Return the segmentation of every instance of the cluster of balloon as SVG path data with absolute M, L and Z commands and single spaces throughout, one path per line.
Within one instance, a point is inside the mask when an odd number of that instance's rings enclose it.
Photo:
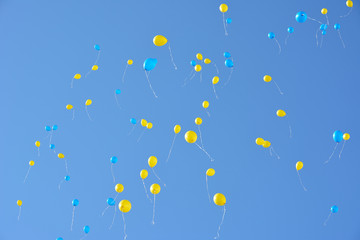
M 130 118 L 130 122 L 133 126 L 131 130 L 128 134 L 129 135 L 133 132 L 136 126 L 137 122 L 138 121 L 134 118 Z
M 29 167 L 24 179 L 24 183 L 25 183 L 29 174 L 31 167 L 34 166 L 35 162 L 32 160 L 30 160 L 29 163 Z
M 231 69 L 228 79 L 224 85 L 225 86 L 229 83 L 233 72 L 234 68 L 233 58 L 232 58 L 230 53 L 228 52 L 224 52 L 224 54 L 223 54 L 226 59 L 224 63 L 226 67 Z
M 154 168 L 157 164 L 158 161 L 156 157 L 154 156 L 150 156 L 148 159 L 148 164 L 152 170 L 156 178 L 161 182 L 162 182 L 162 181 L 156 173 L 154 169 Z M 166 184 L 164 183 L 163 184 L 166 188 Z
M 67 106 L 66 104 L 66 109 L 69 110 L 73 110 L 72 113 L 73 111 L 73 115 L 72 120 L 74 120 L 75 116 L 75 110 L 73 106 L 74 105 L 69 104 Z
M 299 172 L 303 167 L 303 162 L 299 161 L 298 161 L 295 166 L 296 168 L 297 173 L 299 178 L 300 183 L 304 190 L 304 191 L 308 191 L 307 190 L 303 184 L 302 180 L 300 176 Z
M 218 228 L 217 235 L 214 239 L 218 239 L 220 236 L 220 232 L 221 226 L 223 223 L 226 211 L 226 207 L 225 206 L 226 202 L 226 198 L 223 194 L 219 193 L 216 193 L 213 198 L 214 203 L 218 206 L 224 206 L 223 210 L 223 214 L 222 219 L 220 223 Z
M 198 72 L 200 72 L 200 82 L 202 82 L 202 74 L 201 69 L 202 71 L 202 66 L 200 64 L 196 64 L 194 67 L 195 73 Z M 203 59 L 203 55 L 201 53 L 197 53 L 196 56 L 196 58 L 200 61 L 204 60 Z M 191 80 L 195 75 L 195 74 L 189 79 Z
M 153 41 L 154 45 L 159 47 L 163 46 L 168 43 L 168 47 L 171 60 L 172 63 L 176 71 L 177 69 L 177 67 L 174 61 L 171 49 L 170 44 L 167 39 L 167 38 L 161 35 L 156 35 L 153 39 Z
M 120 201 L 118 206 L 120 211 L 122 212 L 122 216 L 124 224 L 124 240 L 128 239 L 127 238 L 126 229 L 126 223 L 124 215 L 124 213 L 126 213 L 130 211 L 132 207 L 131 202 L 129 200 L 125 200 L 125 199 Z
M 21 207 L 23 203 L 22 200 L 17 200 L 17 204 L 19 207 L 18 222 L 20 219 L 21 211 Z
M 339 143 L 343 140 L 344 140 L 344 143 L 342 148 L 339 154 L 339 160 L 341 157 L 341 155 L 343 151 L 345 144 L 346 141 L 350 139 L 350 135 L 349 133 L 345 133 L 343 134 L 340 130 L 336 130 L 333 134 L 333 140 L 334 140 L 336 144 L 334 148 L 332 153 L 327 161 L 324 162 L 324 164 L 327 164 L 333 156 L 336 150 Z
M 273 32 L 269 32 L 268 35 L 269 40 L 270 39 L 274 39 L 276 42 L 278 46 L 279 50 L 279 55 L 281 52 L 281 46 L 277 39 L 275 37 L 275 33 Z
M 145 192 L 147 199 L 149 199 L 151 203 L 151 200 L 148 194 L 147 189 L 145 185 L 144 178 L 145 180 L 148 176 L 148 171 L 146 169 L 142 169 L 140 172 L 140 177 L 141 177 Z
M 115 199 L 111 198 L 107 198 L 106 202 L 107 204 L 107 206 L 102 213 L 101 216 L 103 216 L 108 208 L 115 206 L 116 202 Z M 112 222 L 110 226 L 109 225 L 109 229 L 111 229 L 113 225 L 115 219 L 116 213 L 116 207 L 114 207 L 114 213 Z
M 74 79 L 79 80 L 81 78 L 81 74 L 77 73 L 77 75 L 76 73 L 72 79 L 71 84 L 71 88 L 73 88 L 73 85 Z
M 91 99 L 87 99 L 85 102 L 85 109 L 89 119 L 89 120 L 93 121 L 92 120 L 88 111 L 88 108 L 86 108 L 92 104 L 92 100 Z
M 51 126 L 53 127 L 47 126 L 45 126 L 45 130 L 50 133 L 49 134 L 47 137 L 49 137 L 49 143 L 50 145 L 52 140 L 53 134 L 53 132 L 57 130 L 58 128 L 58 126 L 56 125 Z
M 66 173 L 69 174 L 67 160 L 65 157 L 66 156 L 62 153 L 60 153 L 57 155 L 59 159 L 64 159 L 65 165 Z
M 86 78 L 90 73 L 92 71 L 97 71 L 99 67 L 98 67 L 97 63 L 99 60 L 101 52 L 100 46 L 96 44 L 94 45 L 94 49 L 98 52 L 96 60 L 91 69 L 85 76 Z
M 289 131 L 289 136 L 291 139 L 292 135 L 292 130 L 289 119 L 288 119 L 286 112 L 283 110 L 279 109 L 278 111 L 277 109 L 276 115 L 281 118 L 286 117 L 288 121 Z
M 274 149 L 271 145 L 271 142 L 263 139 L 264 138 L 256 138 L 256 140 L 255 141 L 257 145 L 262 146 L 265 148 L 269 148 L 270 156 L 272 156 L 273 154 L 278 158 L 276 159 L 280 159 L 280 156 L 276 153 Z
M 41 145 L 40 141 L 35 141 L 35 146 L 37 147 L 38 151 L 38 156 L 40 156 L 40 145 Z
M 72 216 L 71 228 L 70 228 L 72 232 L 74 222 L 75 212 L 75 207 L 79 205 L 79 200 L 77 199 L 73 199 L 72 202 L 73 209 Z
M 227 23 L 226 25 L 227 21 L 225 19 L 225 14 L 228 10 L 228 8 L 227 4 L 221 4 L 219 7 L 219 9 L 223 16 L 223 22 L 225 34 L 225 36 L 228 36 L 227 27 Z M 230 18 L 230 24 L 232 20 Z
M 86 237 L 87 237 L 88 232 L 89 234 L 90 228 L 88 225 L 86 225 L 83 227 L 83 231 L 85 235 L 79 240 L 81 240 L 85 238 Z
M 153 210 L 153 213 L 152 224 L 155 224 L 155 200 L 156 200 L 155 196 L 160 193 L 161 189 L 160 185 L 155 183 L 153 184 L 152 184 L 150 188 L 150 192 L 154 195 Z
M 345 48 L 345 44 L 343 40 L 342 36 L 340 32 L 340 24 L 336 23 L 334 26 L 334 28 L 338 33 L 339 37 L 344 48 Z
M 116 89 L 114 93 L 114 96 L 118 107 L 121 109 L 121 107 L 119 103 L 118 98 L 117 96 L 120 95 L 121 91 L 120 89 Z
M 346 1 L 346 5 L 349 9 L 350 7 L 350 9 L 347 14 L 346 14 L 342 16 L 339 17 L 342 18 L 349 16 L 351 14 L 353 7 L 353 1 L 349 0 Z
M 127 62 L 122 78 L 122 83 L 124 83 L 125 76 L 128 66 L 131 66 L 133 64 L 133 60 L 132 59 L 128 59 L 130 60 L 127 60 Z
M 181 126 L 179 125 L 175 125 L 173 130 L 175 134 L 174 133 L 174 137 L 169 151 L 168 156 L 166 160 L 167 163 L 169 159 L 172 152 L 172 151 L 175 141 L 177 134 L 180 133 L 181 129 Z
M 277 88 L 280 94 L 282 95 L 285 93 L 283 93 L 278 85 L 275 80 L 273 80 L 271 76 L 267 75 L 266 74 L 263 78 L 264 82 L 269 82 L 273 81 Z
M 290 35 L 294 32 L 294 27 L 288 27 L 287 32 L 288 30 L 288 34 L 285 40 L 285 45 L 287 45 L 288 37 L 289 39 Z
M 148 130 L 152 129 L 153 125 L 151 122 L 147 122 L 147 120 L 143 119 L 141 119 L 141 126 L 145 128 L 139 137 L 137 141 L 138 142 L 140 141 L 143 135 L 146 130 L 146 129 L 150 129 Z
M 114 184 L 115 182 L 115 178 L 113 170 L 113 165 L 117 163 L 118 159 L 116 156 L 114 156 L 110 158 L 111 168 L 111 172 L 113 179 Z
M 191 130 L 186 132 L 184 137 L 185 137 L 186 142 L 191 143 L 189 144 L 193 144 L 193 143 L 208 156 L 211 161 L 213 162 L 214 160 L 205 149 L 200 146 L 196 141 L 197 141 L 197 134 L 193 131 Z
M 207 168 L 206 175 L 206 187 L 209 200 L 210 203 L 211 201 L 208 187 L 208 176 L 214 176 L 215 174 L 215 170 L 213 168 L 209 168 L 208 170 Z
M 320 44 L 320 49 L 322 46 L 323 40 L 325 35 L 326 35 L 327 32 L 326 31 L 328 27 L 328 25 L 326 24 L 321 24 L 317 32 L 318 33 L 320 30 L 322 35 L 322 36 Z M 318 44 L 318 39 L 317 41 L 317 46 Z M 316 40 L 317 38 L 317 34 L 316 35 Z
M 64 181 L 68 182 L 70 180 L 70 176 L 66 175 L 60 182 L 58 186 L 59 191 L 61 189 L 61 185 Z
M 153 58 L 148 58 L 144 61 L 143 66 L 144 71 L 145 69 L 145 74 L 151 90 L 152 90 L 153 94 L 154 94 L 155 98 L 159 98 L 158 97 L 153 89 L 153 88 L 149 79 L 149 77 L 150 71 L 154 69 L 157 64 L 157 59 Z
M 220 99 L 219 98 L 217 94 L 215 89 L 215 85 L 218 84 L 219 80 L 219 77 L 218 76 L 214 76 L 212 79 L 212 85 L 213 89 L 216 99 Z
M 324 222 L 323 225 L 326 226 L 328 221 L 333 213 L 337 213 L 338 211 L 338 206 L 334 205 L 330 208 L 330 213 L 327 218 Z

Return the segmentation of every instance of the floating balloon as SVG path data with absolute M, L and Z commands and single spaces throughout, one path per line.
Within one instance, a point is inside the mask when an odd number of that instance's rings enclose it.
M 325 8 L 324 7 L 321 11 L 322 14 L 325 15 L 327 14 L 328 10 Z
M 111 172 L 113 179 L 114 184 L 115 182 L 115 178 L 113 170 L 113 165 L 117 163 L 118 159 L 116 156 L 114 156 L 110 158 L 111 166 Z
M 132 65 L 133 64 L 133 60 L 132 59 L 128 59 L 130 60 L 127 60 L 127 63 L 122 77 L 122 81 L 124 84 L 124 80 L 126 72 L 128 68 L 128 66 Z
M 78 199 L 74 199 L 72 202 L 73 208 L 72 219 L 71 226 L 71 230 L 72 232 L 73 227 L 75 212 L 75 207 L 79 205 L 79 200 Z
M 261 145 L 261 147 L 264 143 L 266 141 L 262 138 L 256 138 L 256 141 L 255 141 L 257 145 Z
M 231 18 L 227 18 L 226 21 L 227 24 L 231 24 L 232 23 L 232 19 Z
M 18 222 L 20 219 L 21 211 L 21 207 L 23 203 L 22 200 L 17 200 L 17 202 L 16 202 L 19 207 Z
M 321 24 L 320 26 L 320 30 L 326 30 L 328 27 L 328 25 L 326 24 Z
M 85 103 L 85 109 L 89 119 L 92 121 L 92 120 L 88 111 L 87 107 L 91 105 L 92 104 L 92 100 L 91 99 L 87 99 Z
M 271 76 L 267 75 L 266 74 L 263 78 L 263 79 L 265 82 L 269 82 L 273 81 L 277 88 L 280 94 L 283 95 L 284 94 L 279 87 L 275 80 L 273 80 Z
M 202 69 L 201 65 L 196 65 L 194 68 L 196 72 L 200 72 Z
M 203 55 L 201 53 L 197 53 L 196 56 L 197 59 L 201 61 L 203 60 Z
M 226 86 L 230 81 L 234 68 L 234 64 L 232 59 L 226 59 L 224 63 L 226 67 L 230 68 L 231 69 L 228 79 L 224 85 Z
M 90 230 L 90 227 L 86 225 L 86 226 L 83 227 L 83 230 L 85 234 L 88 234 Z
M 162 182 L 162 181 L 156 173 L 154 169 L 154 168 L 157 164 L 157 162 L 158 162 L 156 157 L 154 156 L 150 156 L 148 159 L 148 164 L 152 170 L 155 176 L 158 180 Z M 166 186 L 166 184 L 163 185 Z
M 156 201 L 155 196 L 160 193 L 161 189 L 160 185 L 155 183 L 156 184 L 152 184 L 150 188 L 150 192 L 154 195 L 154 200 L 153 211 L 153 215 L 152 224 L 155 224 L 155 199 Z
M 270 141 L 264 141 L 262 145 L 264 148 L 269 148 L 271 145 Z
M 95 50 L 100 51 L 100 46 L 96 44 L 95 43 L 94 48 Z
M 175 125 L 173 130 L 174 130 L 175 135 L 174 136 L 169 152 L 166 162 L 168 162 L 169 159 L 172 152 L 172 151 L 175 141 L 177 135 L 181 130 L 181 126 L 179 125 Z
M 228 34 L 226 26 L 225 15 L 225 14 L 228 10 L 228 6 L 225 4 L 221 4 L 219 7 L 220 12 L 223 14 L 223 22 L 225 34 L 226 37 Z
M 163 46 L 167 43 L 168 43 L 168 47 L 171 60 L 172 63 L 176 71 L 177 69 L 177 67 L 174 61 L 170 45 L 170 42 L 169 44 L 167 38 L 163 37 L 165 36 L 160 35 L 156 35 L 153 39 L 153 42 L 155 46 L 159 46 L 159 47 Z
M 218 76 L 214 76 L 212 80 L 212 83 L 213 89 L 216 99 L 218 99 L 218 96 L 215 89 L 215 85 L 219 82 L 219 77 Z
M 304 185 L 303 186 L 302 180 L 300 176 L 299 172 L 303 167 L 303 162 L 299 161 L 296 163 L 296 168 L 300 183 L 304 190 L 304 191 L 308 191 L 307 190 Z
M 324 162 L 324 164 L 327 164 L 330 160 L 334 154 L 337 148 L 339 143 L 343 140 L 343 133 L 339 130 L 338 130 L 333 133 L 333 140 L 334 140 L 336 144 L 334 148 L 332 153 L 327 161 Z M 340 151 L 339 157 L 341 156 L 341 152 Z
M 98 70 L 98 66 L 97 63 L 100 57 L 101 50 L 99 45 L 95 44 L 94 47 L 95 50 L 99 52 L 98 53 L 95 63 L 92 65 L 91 70 L 89 70 L 85 76 L 86 77 L 92 72 L 90 71 L 94 71 Z
M 55 145 L 54 144 L 50 144 L 49 147 L 51 149 L 55 149 Z
M 209 102 L 205 100 L 205 101 L 202 102 L 202 106 L 205 110 L 208 116 L 209 118 L 210 116 L 210 114 L 208 110 L 207 110 L 209 107 Z
M 224 52 L 224 54 L 223 54 L 225 58 L 230 58 L 231 56 L 232 55 L 228 52 Z
M 36 141 L 35 144 L 35 145 L 38 149 L 38 156 L 40 156 L 40 148 L 39 150 L 40 146 L 40 141 Z
M 30 160 L 29 163 L 29 167 L 26 175 L 24 179 L 24 183 L 25 183 L 29 174 L 31 167 L 34 166 L 35 162 L 32 160 Z
M 192 60 L 190 63 L 191 66 L 195 67 L 196 65 L 196 61 Z
M 69 104 L 65 106 L 67 107 L 66 108 L 67 110 L 71 110 L 73 109 L 73 117 L 72 120 L 74 120 L 75 114 L 75 108 L 74 110 L 73 107 L 73 105 Z
M 71 88 L 73 88 L 73 83 L 74 79 L 79 80 L 81 78 L 81 74 L 75 74 L 73 78 L 72 79 L 71 84 Z
M 333 213 L 337 213 L 338 211 L 338 206 L 334 205 L 330 208 L 330 213 L 325 221 L 323 225 L 326 226 L 328 221 Z
M 341 159 L 341 155 L 343 151 L 346 141 L 350 139 L 350 134 L 348 133 L 344 133 L 343 136 L 343 140 L 345 140 L 343 144 L 342 148 L 339 154 L 339 159 Z
M 285 40 L 285 46 L 287 43 L 288 39 L 293 32 L 294 32 L 294 28 L 292 27 L 288 27 L 287 32 L 288 30 L 288 34 Z
M 208 58 L 205 58 L 204 61 L 205 64 L 210 64 L 211 62 L 212 61 Z
M 153 124 L 149 122 L 148 124 L 147 122 L 146 128 L 148 129 L 152 129 L 153 125 Z
M 64 240 L 62 239 L 64 238 L 60 237 L 55 240 Z
M 200 128 L 200 126 L 202 123 L 202 119 L 199 117 L 195 119 L 195 123 L 198 127 L 200 139 L 201 146 L 204 150 L 205 149 L 203 144 L 202 135 Z
M 131 124 L 136 125 L 137 122 L 135 118 L 131 118 L 130 120 Z
M 208 170 L 207 168 L 206 175 L 206 187 L 209 200 L 210 203 L 211 201 L 208 187 L 208 176 L 214 176 L 215 174 L 215 170 L 213 168 L 209 168 Z
M 145 119 L 141 119 L 141 125 L 144 127 L 146 127 L 147 123 L 148 123 Z
M 300 23 L 304 23 L 307 19 L 307 14 L 305 12 L 301 11 L 297 13 L 295 17 L 296 21 Z
M 64 159 L 66 172 L 68 175 L 69 171 L 68 173 L 68 167 L 67 160 L 64 155 L 63 153 L 60 153 L 57 155 L 59 159 Z
M 275 37 L 275 33 L 271 32 L 268 33 L 268 38 L 270 39 L 274 39 L 276 42 L 278 46 L 279 50 L 279 55 L 281 52 L 281 46 L 277 39 Z
M 123 192 L 124 188 L 125 187 L 121 184 L 116 184 L 115 186 L 115 190 L 118 194 L 119 193 Z
M 147 78 L 150 88 L 151 89 L 153 93 L 156 98 L 158 97 L 152 87 L 151 83 L 149 79 L 149 73 L 150 75 L 149 71 L 153 70 L 155 67 L 158 61 L 157 60 L 157 59 L 152 58 L 148 58 L 144 61 L 143 66 L 144 71 L 145 69 L 145 74 Z
M 49 126 L 45 126 L 45 130 L 47 131 L 51 131 L 51 127 Z
M 287 115 L 285 111 L 280 109 L 276 111 L 276 113 L 278 117 L 285 117 Z M 292 129 L 288 118 L 288 123 L 289 129 L 290 139 L 292 136 Z
M 120 200 L 119 206 L 118 204 L 119 209 L 122 213 L 122 216 L 124 224 L 124 240 L 126 240 L 127 236 L 126 231 L 126 224 L 125 220 L 124 213 L 126 213 L 130 211 L 132 207 L 131 202 L 127 200 L 122 200 L 121 202 Z
M 197 134 L 193 131 L 190 130 L 185 133 L 184 137 L 186 141 L 186 142 L 191 143 L 189 144 L 195 143 L 195 145 L 207 155 L 211 161 L 214 161 L 214 159 L 210 156 L 208 152 L 197 143 L 196 144 L 197 138 Z
M 60 182 L 58 186 L 59 191 L 61 189 L 61 185 L 64 181 L 68 182 L 70 180 L 70 176 L 66 175 Z
M 140 175 L 144 188 L 147 199 L 149 199 L 150 202 L 152 202 L 148 194 L 146 186 L 144 181 L 148 176 L 148 171 L 145 169 L 144 169 L 140 171 Z
M 345 44 L 342 38 L 340 31 L 340 24 L 336 23 L 334 26 L 334 29 L 337 30 L 338 34 L 344 48 L 345 48 Z
M 116 89 L 114 93 L 114 95 L 117 105 L 119 108 L 120 110 L 121 108 L 121 107 L 119 103 L 119 101 L 117 95 L 120 95 L 121 94 L 121 90 L 120 89 Z
M 97 71 L 99 67 L 97 66 L 99 65 L 93 65 L 91 70 L 93 71 Z
M 218 228 L 217 235 L 214 239 L 218 239 L 220 236 L 220 232 L 221 226 L 223 223 L 226 211 L 226 207 L 225 206 L 226 202 L 226 198 L 223 194 L 219 193 L 216 193 L 213 198 L 214 203 L 218 206 L 224 206 L 223 210 L 223 214 L 222 219 L 220 223 Z

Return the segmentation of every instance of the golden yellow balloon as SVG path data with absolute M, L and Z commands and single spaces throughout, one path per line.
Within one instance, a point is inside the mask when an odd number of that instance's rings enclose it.
M 197 53 L 196 56 L 197 59 L 201 61 L 203 60 L 203 55 L 201 53 Z
M 144 169 L 140 171 L 140 176 L 142 179 L 146 179 L 148 176 L 148 171 Z
M 197 139 L 197 134 L 193 131 L 187 131 L 185 134 L 185 140 L 189 143 L 195 143 Z
M 262 145 L 264 148 L 269 148 L 271 145 L 272 144 L 268 141 L 264 141 Z
M 263 145 L 265 141 L 263 138 L 256 138 L 256 144 L 259 145 Z
M 286 116 L 286 112 L 283 110 L 279 109 L 279 111 L 278 109 L 276 113 L 278 117 L 285 117 Z
M 349 0 L 347 1 L 346 2 L 347 7 L 348 7 L 352 8 L 353 6 L 353 1 Z
M 81 74 L 75 74 L 74 78 L 76 79 L 80 79 L 81 78 Z
M 266 82 L 270 82 L 272 79 L 272 77 L 268 75 L 265 75 L 263 78 L 264 81 Z
M 219 10 L 223 13 L 227 12 L 228 10 L 228 6 L 226 4 L 222 4 L 219 6 Z
M 197 65 L 199 64 L 195 65 L 194 69 L 195 69 L 196 72 L 200 72 L 202 68 L 201 65 Z
M 328 10 L 325 8 L 324 7 L 321 11 L 321 12 L 323 15 L 327 14 Z
M 216 193 L 213 198 L 214 203 L 219 206 L 224 206 L 226 203 L 226 198 L 223 194 L 219 193 Z
M 215 174 L 215 170 L 213 168 L 209 168 L 206 172 L 206 175 L 209 176 L 213 176 Z
M 131 203 L 129 203 L 131 202 L 127 200 L 124 200 L 120 201 L 120 202 L 118 206 L 120 211 L 124 213 L 126 213 L 130 211 L 132 207 Z
M 157 158 L 154 156 L 150 156 L 148 159 L 148 165 L 152 168 L 156 166 L 157 162 Z
M 303 162 L 299 161 L 296 163 L 296 170 L 298 171 L 302 169 L 303 167 Z
M 204 61 L 205 64 L 210 64 L 211 62 L 212 61 L 208 58 L 205 58 Z
M 195 119 L 195 124 L 197 125 L 201 125 L 202 123 L 202 119 L 199 117 Z
M 176 125 L 175 124 L 174 129 L 175 134 L 178 134 L 181 130 L 181 126 L 180 125 Z
M 133 60 L 131 59 L 130 58 L 127 62 L 128 65 L 132 65 L 133 64 Z
M 99 68 L 98 65 L 93 65 L 92 68 L 93 71 L 99 70 L 97 69 Z
M 212 80 L 212 84 L 214 84 L 214 85 L 218 83 L 219 81 L 219 77 L 218 76 L 214 76 Z
M 22 200 L 17 200 L 17 204 L 18 206 L 22 206 Z
M 350 134 L 348 133 L 344 133 L 343 136 L 344 141 L 345 140 L 349 140 L 350 138 Z
M 161 189 L 160 185 L 155 183 L 156 184 L 152 184 L 150 188 L 150 192 L 155 195 L 159 193 L 160 193 Z
M 145 119 L 141 119 L 141 124 L 143 127 L 147 127 L 146 126 L 148 123 Z
M 32 159 L 30 162 L 29 160 L 29 165 L 32 166 L 34 166 L 35 163 Z
M 202 105 L 203 107 L 203 108 L 207 109 L 209 106 L 209 102 L 207 101 L 203 101 Z
M 36 141 L 35 144 L 36 147 L 40 147 L 40 141 Z
M 92 104 L 92 100 L 91 99 L 87 99 L 85 103 L 86 106 L 88 106 Z
M 123 192 L 124 188 L 125 187 L 121 184 L 116 184 L 115 189 L 116 192 L 119 193 Z
M 166 44 L 168 41 L 164 36 L 160 35 L 156 35 L 153 39 L 153 41 L 154 45 L 158 46 L 162 46 Z
M 58 158 L 63 159 L 65 157 L 64 154 L 60 153 L 58 154 Z
M 148 122 L 146 126 L 147 128 L 148 129 L 152 129 L 153 125 L 153 124 L 149 122 L 149 124 Z
M 69 110 L 73 109 L 73 105 L 69 104 L 67 106 L 66 104 L 66 109 Z

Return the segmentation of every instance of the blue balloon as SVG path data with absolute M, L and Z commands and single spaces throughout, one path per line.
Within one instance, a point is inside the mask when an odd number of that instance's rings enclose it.
M 85 234 L 89 233 L 90 229 L 90 227 L 86 225 L 87 226 L 84 226 L 83 230 Z
M 336 23 L 334 26 L 335 31 L 336 30 L 339 30 L 340 28 L 340 24 Z
M 65 181 L 69 181 L 70 180 L 70 176 L 65 176 L 64 179 Z
M 155 68 L 156 65 L 158 61 L 156 60 L 158 59 L 152 58 L 148 58 L 144 61 L 143 66 L 144 70 L 149 71 Z
M 79 202 L 79 200 L 78 199 L 74 199 L 72 202 L 73 207 L 74 206 L 78 206 Z
M 327 31 L 326 33 L 326 30 L 323 30 L 322 33 L 322 35 L 326 35 Z
M 193 66 L 196 66 L 196 61 L 193 60 L 189 63 Z
M 54 131 L 58 129 L 58 126 L 57 125 L 53 125 L 52 127 L 52 131 L 53 129 Z
M 343 133 L 339 130 L 335 131 L 333 134 L 333 138 L 336 143 L 338 143 L 342 141 L 343 139 Z
M 290 33 L 293 33 L 294 32 L 294 28 L 292 27 L 288 27 L 287 31 Z
M 224 52 L 224 57 L 226 58 L 230 58 L 231 56 L 232 55 L 228 52 Z
M 51 131 L 51 127 L 49 126 L 45 126 L 45 130 L 47 131 Z
M 64 240 L 62 239 L 64 238 L 60 237 L 55 240 Z
M 49 147 L 50 149 L 54 149 L 55 147 L 55 145 L 54 144 L 50 144 Z
M 231 24 L 232 23 L 232 19 L 231 18 L 227 18 L 226 21 L 227 24 Z
M 320 29 L 321 30 L 326 30 L 328 27 L 328 25 L 326 24 L 321 24 Z
M 331 207 L 331 212 L 333 213 L 337 213 L 338 211 L 338 207 L 335 205 Z
M 114 206 L 115 204 L 115 200 L 112 198 L 108 198 L 107 200 L 107 204 L 111 206 Z
M 100 51 L 100 46 L 96 44 L 95 43 L 94 48 L 95 50 Z
M 229 67 L 227 68 L 232 68 L 234 65 L 233 61 L 230 59 L 226 59 L 225 62 L 225 66 Z
M 274 39 L 275 38 L 275 34 L 273 32 L 269 32 L 268 35 L 269 40 L 270 39 Z
M 130 121 L 131 123 L 135 125 L 137 122 L 135 118 L 131 118 Z
M 297 13 L 295 17 L 296 21 L 300 23 L 304 23 L 307 19 L 307 14 L 305 12 L 301 11 Z
M 117 164 L 118 158 L 115 156 L 114 156 L 110 158 L 111 163 L 115 164 L 116 162 Z
M 116 89 L 115 92 L 117 95 L 121 93 L 121 90 L 120 89 Z

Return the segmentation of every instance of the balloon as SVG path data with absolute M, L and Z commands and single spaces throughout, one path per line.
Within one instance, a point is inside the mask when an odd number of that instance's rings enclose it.
M 225 58 L 230 58 L 231 56 L 232 55 L 228 52 L 224 52 L 224 54 L 223 54 Z
M 45 130 L 47 131 L 51 131 L 51 127 L 49 126 L 45 126 Z
M 219 77 L 218 76 L 214 76 L 212 80 L 212 84 L 214 85 L 218 83 L 219 81 Z
M 335 131 L 333 134 L 333 138 L 336 143 L 338 143 L 342 141 L 343 139 L 343 133 L 339 130 Z
M 150 123 L 147 123 L 146 127 L 148 128 L 146 129 L 151 129 L 153 126 L 153 124 L 149 122 Z
M 296 170 L 298 171 L 302 169 L 303 167 L 303 162 L 299 161 L 296 163 Z
M 185 140 L 189 143 L 195 143 L 197 139 L 197 134 L 193 131 L 187 131 L 185 134 Z
M 154 156 L 150 156 L 148 159 L 148 165 L 152 168 L 156 166 L 157 162 L 157 158 Z
M 152 184 L 150 188 L 150 192 L 155 195 L 159 193 L 160 193 L 161 189 L 160 185 L 155 183 L 156 184 Z
M 133 64 L 133 60 L 131 59 L 130 58 L 127 62 L 128 65 L 132 65 Z
M 294 32 L 294 28 L 292 27 L 288 27 L 287 31 L 290 33 L 293 33 Z
M 90 227 L 86 225 L 87 226 L 84 226 L 83 230 L 85 234 L 89 233 L 90 229 Z
M 340 23 L 339 25 L 338 23 L 334 25 L 334 29 L 337 30 L 341 29 L 340 28 Z
M 199 117 L 195 119 L 195 124 L 197 125 L 201 125 L 202 123 L 202 119 Z
M 209 107 L 209 102 L 207 101 L 203 101 L 202 106 L 204 107 L 202 108 L 206 108 L 205 109 Z
M 40 141 L 36 141 L 35 144 L 36 147 L 40 147 Z
M 274 39 L 275 38 L 275 34 L 273 32 L 269 32 L 268 35 L 269 40 L 270 39 Z
M 333 213 L 337 213 L 338 211 L 338 207 L 335 205 L 331 207 L 331 212 Z
M 142 171 L 141 169 L 140 176 L 142 179 L 146 179 L 148 175 L 148 171 L 144 169 Z
M 29 160 L 29 165 L 32 166 L 36 163 L 32 160 L 30 162 Z
M 67 106 L 66 104 L 66 109 L 69 110 L 71 110 L 73 107 L 73 105 L 69 104 Z
M 191 65 L 195 67 L 196 65 L 196 61 L 192 60 L 190 63 Z
M 53 125 L 52 128 L 53 132 L 54 131 L 58 129 L 58 126 L 57 125 Z
M 200 72 L 202 68 L 201 65 L 196 65 L 194 68 L 196 72 Z
M 144 61 L 143 65 L 143 69 L 147 71 L 149 71 L 155 68 L 156 65 L 158 61 L 157 60 L 157 59 L 152 58 L 148 58 Z
M 115 204 L 115 200 L 112 198 L 108 198 L 107 200 L 107 204 L 111 206 L 114 206 Z
M 349 1 L 346 1 L 346 5 L 351 8 L 353 7 L 353 2 L 351 0 L 347 0 Z
M 215 170 L 213 168 L 209 168 L 206 172 L 206 175 L 209 176 L 213 176 L 215 174 Z
M 64 154 L 60 153 L 58 154 L 58 158 L 63 159 L 65 157 Z
M 232 19 L 231 18 L 227 18 L 226 21 L 227 24 L 231 24 L 232 23 Z
M 201 61 L 202 59 L 203 61 L 203 55 L 201 53 L 197 53 L 196 56 L 197 59 Z
M 115 164 L 116 162 L 117 164 L 118 158 L 115 156 L 114 156 L 110 158 L 111 163 Z
M 220 12 L 224 13 L 228 11 L 228 6 L 225 4 L 221 4 L 219 7 Z
M 211 62 L 211 60 L 207 58 L 205 58 L 204 61 L 205 64 L 210 64 Z
M 148 123 L 145 119 L 141 119 L 141 124 L 143 127 L 147 127 L 146 126 Z
M 181 130 L 181 126 L 180 125 L 176 125 L 175 124 L 174 129 L 175 134 L 178 134 Z
M 126 213 L 130 211 L 132 207 L 131 203 L 129 203 L 131 202 L 127 200 L 124 200 L 120 201 L 120 202 L 118 206 L 120 211 L 124 213 Z
M 22 200 L 17 200 L 17 204 L 18 206 L 22 206 Z
M 234 65 L 233 61 L 230 59 L 226 59 L 225 62 L 225 66 L 229 68 L 232 68 Z
M 50 149 L 54 149 L 55 147 L 55 145 L 54 144 L 50 144 L 49 147 Z
M 93 72 L 94 71 L 98 70 L 98 65 L 93 65 L 92 68 Z
M 326 35 L 326 30 L 323 30 L 322 33 L 322 35 Z
M 95 43 L 94 48 L 95 50 L 100 51 L 100 46 L 96 44 Z
M 65 176 L 64 179 L 65 181 L 69 181 L 70 180 L 70 176 Z
M 264 141 L 262 145 L 264 148 L 269 148 L 271 145 L 272 144 L 268 141 Z
M 304 23 L 307 19 L 307 14 L 305 12 L 301 11 L 297 13 L 295 17 L 296 21 L 300 23 Z
M 320 30 L 326 30 L 328 26 L 327 24 L 321 24 L 320 26 Z
M 80 79 L 81 78 L 81 74 L 75 74 L 74 78 L 76 79 Z
M 131 118 L 130 121 L 131 123 L 135 125 L 137 122 L 135 118 Z
M 91 99 L 87 99 L 85 103 L 86 106 L 88 106 L 92 104 L 92 100 Z
M 343 139 L 345 140 L 349 140 L 350 138 L 350 134 L 346 133 L 343 134 Z
M 124 188 L 125 187 L 121 184 L 116 184 L 115 189 L 116 192 L 119 193 L 123 192 Z
M 259 145 L 263 145 L 265 141 L 263 138 L 256 138 L 256 144 Z
M 263 78 L 264 81 L 266 82 L 270 82 L 272 79 L 272 77 L 268 75 L 265 75 Z
M 74 199 L 72 202 L 73 207 L 74 206 L 78 206 L 79 202 L 79 200 L 78 199 Z
M 121 90 L 120 89 L 116 89 L 115 92 L 117 95 L 121 93 Z
M 278 117 L 285 117 L 286 116 L 286 112 L 283 110 L 279 109 L 279 111 L 278 109 L 276 113 Z
M 64 238 L 60 237 L 55 240 L 64 240 L 62 239 Z
M 164 36 L 160 35 L 156 35 L 153 39 L 153 41 L 154 45 L 158 46 L 162 46 L 166 44 L 168 41 Z
M 226 204 L 226 198 L 223 194 L 219 193 L 216 193 L 213 198 L 214 203 L 219 206 L 222 206 Z
M 327 14 L 328 10 L 325 8 L 324 7 L 321 11 L 321 12 L 323 15 Z

